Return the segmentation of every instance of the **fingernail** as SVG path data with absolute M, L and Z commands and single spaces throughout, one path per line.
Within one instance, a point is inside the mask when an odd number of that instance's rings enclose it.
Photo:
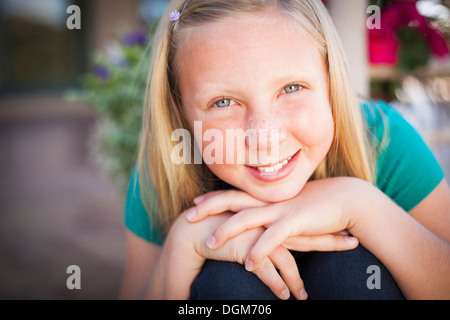
M 284 301 L 285 300 L 289 299 L 290 295 L 290 293 L 288 289 L 286 289 L 281 293 L 281 297 Z
M 204 195 L 201 195 L 195 198 L 194 199 L 193 201 L 196 205 L 203 201 Z
M 305 289 L 303 287 L 300 292 L 300 299 L 302 300 L 306 300 L 308 297 L 308 295 Z
M 186 216 L 187 220 L 192 221 L 194 218 L 197 212 L 196 208 L 194 207 L 190 209 L 186 214 Z
M 214 236 L 210 236 L 207 241 L 206 244 L 210 249 L 214 249 L 216 241 Z
M 346 242 L 347 242 L 352 245 L 353 245 L 357 244 L 358 240 L 354 237 L 349 236 L 345 236 L 345 238 Z
M 251 261 L 247 259 L 246 263 L 245 264 L 245 269 L 248 271 L 252 271 L 253 269 L 253 265 L 252 261 Z

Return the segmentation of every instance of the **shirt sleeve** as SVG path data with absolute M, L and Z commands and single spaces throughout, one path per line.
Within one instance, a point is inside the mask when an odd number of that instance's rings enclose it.
M 131 175 L 126 199 L 124 219 L 125 225 L 129 230 L 138 236 L 148 241 L 158 245 L 162 245 L 164 241 L 164 236 L 156 227 L 146 210 L 142 202 L 139 181 L 139 171 L 135 167 Z M 152 212 L 153 217 L 157 216 Z
M 376 183 L 379 189 L 381 190 L 407 212 L 412 209 L 431 193 L 444 178 L 444 173 L 431 151 L 415 129 L 394 109 L 385 103 L 379 102 L 379 111 L 372 111 L 374 118 L 368 123 L 374 130 L 374 134 L 379 142 L 381 142 L 377 163 L 377 174 Z

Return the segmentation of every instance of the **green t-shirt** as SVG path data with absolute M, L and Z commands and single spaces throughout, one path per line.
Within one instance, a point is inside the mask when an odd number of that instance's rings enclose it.
M 407 212 L 421 202 L 442 181 L 444 174 L 441 168 L 431 152 L 417 132 L 413 128 L 398 112 L 384 102 L 375 103 L 365 103 L 360 106 L 376 147 L 380 148 L 377 160 L 377 173 L 376 186 Z M 125 224 L 127 228 L 140 237 L 161 246 L 164 241 L 164 236 L 151 222 L 141 200 L 137 169 L 133 171 L 130 181 L 125 209 Z

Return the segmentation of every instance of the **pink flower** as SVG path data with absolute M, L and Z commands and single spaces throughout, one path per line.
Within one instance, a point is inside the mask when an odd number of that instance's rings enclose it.
M 382 36 L 372 35 L 369 41 L 369 54 L 370 62 L 374 64 L 383 64 L 396 65 L 398 61 L 397 58 L 397 51 L 400 45 L 399 41 L 395 37 L 391 36 L 387 37 Z
M 381 13 L 381 29 L 373 29 L 369 30 L 369 58 L 371 63 L 376 64 L 382 64 L 382 63 L 394 65 L 397 63 L 397 54 L 400 44 L 396 36 L 398 29 L 409 25 L 415 27 L 428 40 L 432 53 L 440 57 L 446 56 L 449 51 L 445 40 L 441 34 L 440 34 L 428 24 L 426 19 L 418 12 L 415 1 L 398 1 L 386 6 Z

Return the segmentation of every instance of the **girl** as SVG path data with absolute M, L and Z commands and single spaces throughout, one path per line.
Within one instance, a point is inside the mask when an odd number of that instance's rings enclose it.
M 450 298 L 450 192 L 439 166 L 419 136 L 395 111 L 385 104 L 359 104 L 350 83 L 338 37 L 325 8 L 319 0 L 181 0 L 172 2 L 160 23 L 154 47 L 138 166 L 130 184 L 126 209 L 128 257 L 122 292 L 122 298 L 144 297 L 158 299 L 261 299 L 282 298 L 353 299 Z M 240 148 L 245 149 L 245 162 L 221 161 L 175 164 L 172 157 L 175 144 L 172 133 L 179 128 L 187 129 L 194 137 L 194 143 L 185 137 L 182 142 L 204 156 L 212 145 L 224 147 L 215 149 L 214 158 L 223 158 Z M 205 138 L 204 134 L 209 130 L 226 135 L 227 130 L 244 130 L 254 129 L 257 135 L 247 137 L 242 145 Z M 275 143 L 279 151 L 277 155 L 251 162 L 249 155 L 275 148 Z M 258 129 L 269 129 L 278 134 L 263 139 Z M 194 130 L 195 122 L 202 122 L 201 132 Z

